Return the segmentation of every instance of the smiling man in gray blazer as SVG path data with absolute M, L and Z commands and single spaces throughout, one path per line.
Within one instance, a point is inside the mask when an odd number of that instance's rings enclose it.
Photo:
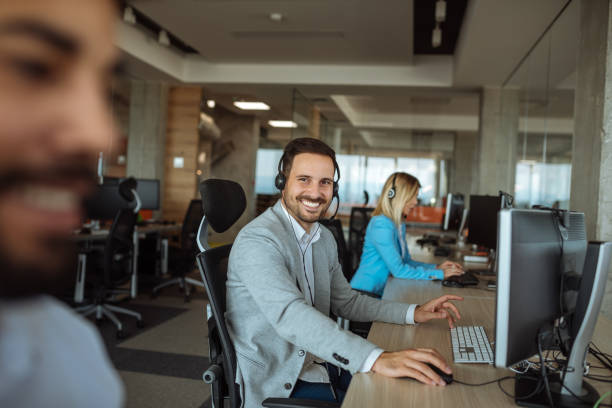
M 366 340 L 341 328 L 329 317 L 330 313 L 354 321 L 380 321 L 399 324 L 412 324 L 445 317 L 452 327 L 454 319 L 460 317 L 458 310 L 449 300 L 463 300 L 457 296 L 444 296 L 418 306 L 375 299 L 352 290 L 342 273 L 335 241 L 331 233 L 317 222 L 326 212 L 338 188 L 334 175 L 339 173 L 334 150 L 317 139 L 303 138 L 293 140 L 286 146 L 278 167 L 279 172 L 274 184 L 282 193 L 281 200 L 242 229 L 234 243 L 229 260 L 227 288 L 227 309 L 226 318 L 237 356 L 237 378 L 244 407 L 258 407 L 266 397 L 289 397 L 341 401 L 353 373 L 371 371 L 392 377 L 412 377 L 426 384 L 444 385 L 444 381 L 425 363 L 431 363 L 450 374 L 450 368 L 438 352 L 431 349 L 410 349 L 397 352 L 385 352 Z

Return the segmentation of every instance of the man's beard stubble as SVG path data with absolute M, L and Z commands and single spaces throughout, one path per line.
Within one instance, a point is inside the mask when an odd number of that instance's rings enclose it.
M 42 256 L 34 262 L 15 261 L 12 256 L 5 251 L 0 238 L 0 298 L 9 298 L 13 299 L 29 297 L 42 294 L 60 295 L 65 294 L 74 286 L 77 268 L 77 256 L 75 244 L 65 237 L 46 238 L 47 251 L 52 251 L 54 257 L 46 262 Z
M 292 210 L 297 218 L 304 222 L 309 223 L 315 222 L 323 219 L 329 208 L 332 200 L 327 201 L 321 198 L 313 199 L 305 195 L 301 195 L 296 197 L 294 201 L 296 206 L 296 211 L 292 209 Z M 303 218 L 299 210 L 299 205 L 300 200 L 305 200 L 313 202 L 320 203 L 322 207 L 318 215 L 315 220 Z
M 0 236 L 0 298 L 22 298 L 42 294 L 51 294 L 56 295 L 66 293 L 75 283 L 77 258 L 76 243 L 70 240 L 69 236 L 52 236 L 40 237 L 44 247 L 44 253 L 36 254 L 37 258 L 33 260 L 19 260 L 6 249 L 10 247 L 2 242 L 8 238 Z M 93 185 L 95 180 L 94 162 L 88 157 L 80 156 L 57 161 L 54 165 L 36 169 L 26 167 L 6 169 L 0 172 L 0 197 L 6 192 L 29 183 L 56 181 L 81 181 Z

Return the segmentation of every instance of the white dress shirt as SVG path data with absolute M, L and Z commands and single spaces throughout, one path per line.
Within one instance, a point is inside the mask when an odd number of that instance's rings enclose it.
M 308 287 L 304 288 L 306 295 L 306 301 L 313 306 L 314 296 L 314 274 L 312 252 L 312 244 L 319 239 L 321 225 L 315 222 L 311 227 L 311 232 L 307 233 L 294 217 L 289 214 L 284 205 L 284 201 L 280 203 L 292 226 L 295 236 L 303 255 L 304 264 Z M 325 383 L 330 382 L 327 371 L 322 364 L 323 360 L 317 359 L 311 353 L 306 353 L 305 363 L 299 376 L 300 380 L 311 382 L 318 382 Z M 385 350 L 376 347 L 366 359 L 360 368 L 359 372 L 366 372 L 370 371 L 373 365 L 378 358 Z M 408 309 L 406 316 L 406 324 L 415 324 L 414 319 L 414 314 L 417 304 L 411 304 Z

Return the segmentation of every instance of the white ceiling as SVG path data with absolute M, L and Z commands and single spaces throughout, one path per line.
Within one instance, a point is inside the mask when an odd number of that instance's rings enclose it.
M 382 132 L 396 137 L 413 134 L 396 130 L 477 131 L 480 91 L 483 86 L 500 86 L 563 7 L 567 0 L 469 0 L 454 56 L 415 56 L 412 52 L 412 0 L 388 0 L 381 2 L 350 0 L 293 0 L 289 1 L 231 0 L 136 0 L 128 2 L 198 51 L 201 57 L 185 56 L 158 45 L 155 41 L 131 27 L 121 24 L 119 45 L 129 57 L 131 74 L 138 77 L 201 84 L 206 94 L 233 111 L 232 101 L 239 98 L 263 100 L 272 106 L 271 112 L 260 114 L 262 119 L 291 119 L 293 88 L 307 97 L 319 100 L 316 104 L 329 120 L 349 123 L 356 128 Z M 514 76 L 515 85 L 526 86 L 541 82 L 546 69 L 540 59 L 544 54 L 552 57 L 545 67 L 553 67 L 546 83 L 571 90 L 577 49 L 578 4 L 576 0 L 568 8 L 553 29 L 553 37 L 535 50 L 532 66 L 541 68 L 521 71 Z M 536 94 L 521 95 L 522 105 L 532 107 L 531 113 L 555 111 L 560 117 L 571 112 L 573 97 L 571 91 L 557 94 L 546 109 L 537 105 Z M 272 12 L 281 12 L 287 18 L 280 23 L 272 22 L 267 16 Z
M 347 64 L 409 64 L 412 57 L 412 15 L 413 5 L 412 0 L 386 0 L 382 2 L 363 0 L 302 0 L 280 1 L 237 0 L 133 0 L 131 4 L 194 48 L 209 62 L 222 63 L 264 63 Z M 285 18 L 280 22 L 272 21 L 269 17 L 270 13 L 281 13 Z

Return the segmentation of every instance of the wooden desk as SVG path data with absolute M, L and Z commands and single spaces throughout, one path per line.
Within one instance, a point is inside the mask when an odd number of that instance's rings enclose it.
M 81 244 L 86 250 L 79 253 L 78 258 L 77 271 L 74 295 L 74 299 L 75 303 L 82 303 L 84 299 L 84 294 L 86 274 L 87 254 L 89 248 L 93 245 L 99 245 L 108 238 L 109 229 L 102 229 L 83 234 L 74 234 L 71 239 Z M 149 234 L 159 234 L 161 235 L 176 234 L 180 232 L 182 228 L 182 224 L 149 224 L 147 225 L 135 225 L 133 236 L 134 251 L 133 249 L 132 274 L 130 285 L 130 297 L 134 298 L 137 296 L 138 280 L 139 239 L 144 237 Z M 167 273 L 168 265 L 168 242 L 166 238 L 160 241 L 160 248 L 162 254 L 161 259 L 161 270 L 162 274 Z
M 496 383 L 478 387 L 471 387 L 455 383 L 445 387 L 428 386 L 409 379 L 394 379 L 371 373 L 359 373 L 354 375 L 343 403 L 343 407 L 499 407 L 515 407 L 514 400 L 503 394 Z M 481 383 L 504 376 L 513 375 L 511 371 L 484 364 L 453 364 L 448 325 L 446 321 L 436 321 L 414 326 L 399 325 L 375 322 L 367 339 L 387 351 L 395 351 L 409 348 L 432 347 L 438 350 L 452 366 L 454 377 L 468 383 Z M 421 303 L 444 294 L 458 294 L 466 299 L 462 302 L 458 302 L 462 318 L 459 325 L 483 325 L 490 340 L 494 340 L 495 306 L 495 292 L 480 288 L 445 288 L 438 282 L 408 280 L 389 278 L 382 298 L 409 303 Z M 593 340 L 604 352 L 612 353 L 612 321 L 600 315 Z M 609 383 L 587 380 L 602 395 L 612 388 Z M 506 391 L 514 395 L 514 381 L 508 380 L 501 383 Z M 609 403 L 609 396 L 605 402 Z

